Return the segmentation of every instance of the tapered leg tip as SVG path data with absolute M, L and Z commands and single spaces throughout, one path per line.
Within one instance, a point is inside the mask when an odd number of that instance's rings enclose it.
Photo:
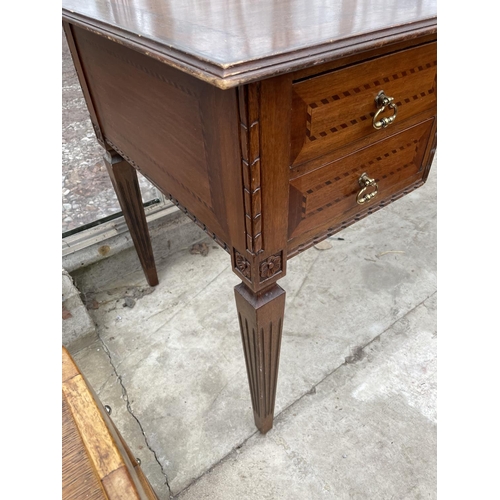
M 156 272 L 154 272 L 154 274 L 151 273 L 146 276 L 147 281 L 150 287 L 158 286 L 159 282 Z
M 261 434 L 265 435 L 266 433 L 272 429 L 273 425 L 273 416 L 270 416 L 264 419 L 260 419 L 259 417 L 255 416 L 255 424 Z

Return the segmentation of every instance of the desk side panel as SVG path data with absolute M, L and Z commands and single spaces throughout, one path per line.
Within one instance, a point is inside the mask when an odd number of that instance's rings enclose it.
M 228 247 L 240 238 L 239 226 L 244 221 L 240 167 L 236 90 L 223 91 L 163 64 L 156 60 L 86 30 L 73 26 L 74 39 L 93 105 L 98 116 L 104 140 L 161 190 L 175 201 L 222 246 Z

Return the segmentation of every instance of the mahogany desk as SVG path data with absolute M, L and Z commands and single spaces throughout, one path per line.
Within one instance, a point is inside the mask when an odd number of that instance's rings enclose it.
M 63 0 L 63 24 L 97 138 L 106 150 L 105 161 L 150 286 L 158 281 L 136 175 L 136 168 L 229 253 L 233 270 L 243 282 L 234 288 L 256 426 L 265 434 L 272 426 L 286 292 L 276 282 L 285 275 L 287 259 L 424 184 L 436 149 L 436 0 L 285 0 L 202 0 L 195 2 L 167 0 Z

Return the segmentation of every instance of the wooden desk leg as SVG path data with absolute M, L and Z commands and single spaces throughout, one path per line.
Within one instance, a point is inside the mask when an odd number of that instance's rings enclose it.
M 275 284 L 259 293 L 253 292 L 242 283 L 235 287 L 235 295 L 249 383 L 254 414 L 255 423 L 261 433 L 265 434 L 272 428 L 275 402 L 283 321 L 285 302 L 285 292 L 279 285 Z
M 114 150 L 107 150 L 104 156 L 105 163 L 128 227 L 137 253 L 148 283 L 151 286 L 157 286 L 158 280 L 150 238 L 140 191 L 136 170 Z

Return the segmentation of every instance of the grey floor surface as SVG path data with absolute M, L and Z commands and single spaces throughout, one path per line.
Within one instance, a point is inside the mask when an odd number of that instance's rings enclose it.
M 329 239 L 323 250 L 312 248 L 289 261 L 287 275 L 279 282 L 287 293 L 274 428 L 264 437 L 254 427 L 233 292 L 239 280 L 231 271 L 228 254 L 211 242 L 207 257 L 184 250 L 158 263 L 160 285 L 149 290 L 138 264 L 136 268 L 122 268 L 119 256 L 97 264 L 76 275 L 76 282 L 91 306 L 90 313 L 97 326 L 99 340 L 73 356 L 104 404 L 112 406 L 112 418 L 141 462 L 144 471 L 161 499 L 173 496 L 183 499 L 436 499 L 436 160 L 426 185 Z

